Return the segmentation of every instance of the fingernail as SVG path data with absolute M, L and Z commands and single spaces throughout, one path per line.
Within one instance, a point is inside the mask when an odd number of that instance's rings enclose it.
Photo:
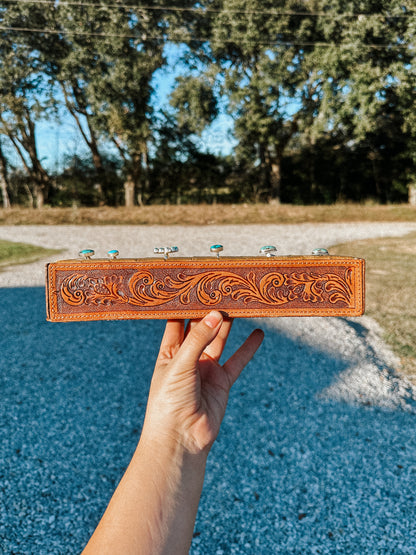
M 213 329 L 217 327 L 222 320 L 222 316 L 221 313 L 215 311 L 211 311 L 204 319 L 204 323 L 209 327 Z

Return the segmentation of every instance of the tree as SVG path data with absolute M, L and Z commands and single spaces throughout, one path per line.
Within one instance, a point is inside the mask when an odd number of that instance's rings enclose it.
M 56 186 L 50 196 L 50 203 L 54 206 L 71 206 L 75 204 L 81 206 L 119 205 L 122 201 L 123 193 L 122 181 L 118 173 L 119 165 L 118 160 L 110 159 L 103 155 L 103 165 L 106 169 L 106 181 L 111 183 L 111 187 L 105 189 L 101 183 L 97 183 L 97 173 L 90 156 L 66 155 L 63 161 L 63 169 L 56 177 Z
M 149 179 L 151 186 L 151 202 L 176 204 L 212 201 L 212 192 L 220 185 L 221 179 L 219 168 L 221 161 L 217 158 L 200 152 L 195 144 L 192 134 L 185 126 L 179 127 L 175 118 L 169 114 L 162 114 L 158 119 L 155 125 L 155 151 L 150 161 L 149 174 Z
M 411 0 L 331 0 L 205 0 L 198 2 L 183 0 L 172 7 L 167 0 L 115 3 L 95 0 L 87 3 L 62 2 L 48 3 L 10 2 L 0 5 L 0 134 L 16 151 L 30 179 L 31 191 L 40 207 L 54 183 L 37 152 L 36 127 L 40 120 L 61 115 L 63 108 L 76 123 L 92 160 L 76 161 L 65 174 L 61 201 L 70 189 L 87 203 L 99 198 L 95 191 L 89 195 L 79 184 L 79 169 L 88 168 L 88 182 L 102 192 L 101 201 L 117 203 L 123 179 L 125 204 L 129 205 L 167 198 L 185 198 L 182 184 L 190 184 L 192 191 L 186 198 L 209 198 L 213 182 L 227 179 L 244 199 L 278 201 L 300 200 L 329 202 L 344 195 L 358 199 L 371 195 L 385 202 L 402 198 L 407 184 L 416 182 L 415 43 L 416 21 Z M 173 41 L 183 46 L 186 73 L 178 78 L 170 100 L 169 121 L 162 130 L 152 104 L 155 72 L 166 64 L 166 45 Z M 233 117 L 236 144 L 233 173 L 224 161 L 198 150 L 197 138 L 223 110 Z M 1 188 L 7 193 L 7 159 L 0 155 Z M 352 161 L 360 168 L 361 179 L 347 167 Z M 168 193 L 161 192 L 160 183 L 168 184 Z M 352 175 L 356 185 L 346 185 Z
M 29 25 L 38 25 L 41 29 L 45 23 L 45 15 L 50 8 L 41 8 L 31 5 L 13 5 L 2 7 L 0 13 L 1 21 L 5 29 L 0 31 L 0 100 L 1 104 L 0 121 L 0 135 L 6 136 L 15 149 L 33 184 L 37 207 L 42 208 L 48 189 L 51 184 L 51 179 L 38 154 L 36 139 L 36 122 L 40 119 L 47 117 L 53 107 L 47 94 L 48 84 L 45 80 L 39 60 L 38 52 L 31 47 L 27 33 L 13 30 L 23 28 Z
M 153 9 L 145 2 L 125 3 L 117 7 L 114 3 L 84 4 L 58 4 L 56 23 L 62 30 L 62 36 L 65 46 L 51 71 L 63 92 L 67 108 L 74 118 L 91 153 L 100 181 L 105 179 L 105 170 L 99 144 L 109 140 L 123 161 L 125 204 L 143 203 L 149 144 L 152 139 L 152 81 L 155 71 L 164 64 L 164 49 L 167 39 L 167 31 L 172 32 L 176 22 L 177 14 L 169 18 L 161 8 L 169 2 L 161 2 Z
M 214 71 L 228 112 L 235 120 L 234 132 L 238 142 L 236 153 L 237 163 L 256 176 L 256 197 L 278 200 L 280 195 L 282 164 L 287 150 L 297 145 L 305 153 L 311 153 L 321 144 L 339 141 L 334 147 L 348 150 L 354 142 L 358 151 L 367 152 L 377 195 L 382 201 L 393 198 L 389 191 L 395 178 L 384 171 L 382 161 L 387 155 L 398 164 L 399 157 L 408 164 L 409 156 L 404 154 L 410 126 L 414 129 L 414 75 L 414 16 L 409 2 L 366 0 L 360 3 L 354 0 L 331 2 L 327 0 L 266 2 L 241 0 L 215 0 L 202 3 L 201 11 L 205 18 L 205 27 L 201 23 L 201 15 L 196 24 L 201 42 L 193 49 L 194 69 L 189 79 L 195 83 L 195 71 L 212 79 Z M 301 162 L 307 165 L 312 198 L 318 186 L 315 157 L 309 154 Z
M 359 3 L 342 1 L 332 2 L 330 8 L 325 0 L 321 4 L 327 15 L 318 21 L 327 46 L 321 49 L 321 65 L 320 78 L 323 83 L 324 94 L 317 117 L 314 122 L 316 132 L 319 126 L 344 137 L 343 143 L 356 146 L 366 152 L 367 164 L 371 169 L 375 188 L 374 195 L 383 202 L 394 200 L 398 182 L 405 180 L 412 164 L 408 154 L 409 139 L 416 129 L 412 120 L 415 108 L 415 97 L 414 48 L 411 41 L 414 36 L 414 15 L 407 3 L 394 0 L 386 2 L 368 0 Z
M 8 172 L 8 166 L 6 157 L 4 153 L 1 141 L 1 136 L 0 138 L 0 189 L 2 196 L 2 203 L 4 209 L 9 209 L 11 206 L 10 200 L 8 192 L 9 187 Z
M 310 124 L 316 109 L 317 100 L 313 44 L 319 37 L 315 18 L 309 15 L 315 8 L 316 2 L 294 2 L 290 0 L 270 1 L 224 0 L 202 3 L 211 24 L 199 29 L 206 39 L 196 51 L 196 55 L 205 66 L 207 75 L 216 74 L 221 97 L 226 99 L 226 110 L 234 119 L 234 133 L 239 142 L 236 151 L 237 163 L 247 165 L 247 161 L 256 169 L 258 182 L 256 196 L 264 199 L 278 201 L 280 196 L 281 168 L 284 152 L 295 134 Z

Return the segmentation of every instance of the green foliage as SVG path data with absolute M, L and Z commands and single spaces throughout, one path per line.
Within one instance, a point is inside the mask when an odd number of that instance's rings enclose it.
M 39 8 L 34 4 L 7 4 L 7 9 L 4 5 L 0 11 L 1 24 L 6 28 L 0 32 L 0 101 L 1 105 L 0 118 L 0 134 L 8 139 L 15 149 L 23 166 L 31 177 L 32 193 L 40 207 L 50 186 L 50 178 L 37 153 L 36 136 L 36 123 L 39 119 L 49 117 L 53 110 L 53 103 L 49 94 L 50 88 L 37 52 L 32 43 L 29 35 L 7 31 L 8 27 L 24 28 L 29 25 L 44 27 L 47 23 L 50 7 Z
M 119 4 L 107 2 L 37 4 L 25 2 L 7 2 L 0 5 L 0 60 L 0 135 L 15 149 L 25 174 L 11 172 L 9 185 L 12 201 L 42 204 L 44 198 L 51 204 L 119 205 L 124 193 L 126 202 L 186 202 L 226 200 L 262 201 L 281 198 L 284 202 L 328 203 L 343 199 L 391 202 L 406 200 L 408 184 L 416 182 L 416 69 L 414 48 L 416 17 L 411 0 L 331 0 L 209 0 L 196 3 L 184 0 L 173 6 L 166 0 L 150 6 L 144 1 Z M 72 116 L 88 151 L 85 160 L 75 156 L 66 162 L 61 176 L 50 175 L 37 154 L 36 126 L 40 120 L 60 117 L 63 112 Z M 187 44 L 181 64 L 188 70 L 178 77 L 164 114 L 156 113 L 152 102 L 155 71 L 166 66 L 166 46 L 172 42 Z M 233 118 L 236 147 L 228 159 L 200 151 L 197 137 L 225 111 Z M 0 174 L 3 185 L 10 171 L 2 164 Z M 117 159 L 107 159 L 110 144 Z M 31 33 L 15 29 L 36 29 Z
M 258 177 L 266 198 L 280 198 L 281 166 L 285 150 L 302 125 L 311 117 L 315 107 L 308 90 L 308 79 L 316 70 L 310 59 L 314 48 L 304 48 L 303 43 L 319 40 L 314 19 L 296 15 L 297 7 L 292 1 L 269 2 L 238 0 L 230 0 L 220 4 L 221 11 L 213 23 L 212 59 L 222 80 L 222 91 L 228 100 L 228 111 L 235 119 L 235 135 L 239 142 L 236 152 L 238 161 L 251 160 L 251 166 L 259 166 Z
M 218 104 L 213 89 L 212 83 L 204 76 L 196 77 L 191 76 L 187 77 L 177 77 L 177 85 L 171 95 L 170 100 L 171 105 L 177 109 L 177 123 L 179 128 L 187 132 L 199 134 L 213 121 L 218 114 Z
M 103 167 L 103 173 L 101 182 L 97 182 L 97 173 L 91 159 L 74 155 L 66 157 L 64 161 L 64 169 L 60 174 L 56 176 L 53 190 L 50 195 L 49 200 L 51 206 L 98 206 L 102 205 L 117 206 L 123 204 L 123 184 L 120 176 L 119 169 L 120 164 L 115 160 L 109 157 L 102 157 Z
M 192 140 L 192 136 L 188 133 L 187 135 L 177 126 L 172 118 L 167 118 L 159 123 L 157 148 L 149 170 L 149 179 L 148 202 L 157 203 L 183 204 L 190 203 L 234 202 L 240 200 L 238 193 L 232 191 L 227 185 L 227 177 L 231 172 L 232 166 L 226 158 L 206 153 L 199 152 Z

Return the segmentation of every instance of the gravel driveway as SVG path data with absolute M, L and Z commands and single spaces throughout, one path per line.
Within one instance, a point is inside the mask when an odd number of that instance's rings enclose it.
M 211 453 L 191 551 L 192 555 L 242 554 L 247 555 L 334 553 L 369 554 L 416 553 L 416 395 L 412 387 L 396 375 L 397 360 L 381 340 L 379 327 L 366 316 L 358 319 L 304 318 L 235 321 L 228 349 L 233 350 L 255 326 L 261 325 L 267 334 L 261 349 L 234 387 L 220 436 Z M 91 534 L 133 452 L 140 433 L 149 384 L 163 326 L 161 321 L 140 321 L 52 324 L 45 321 L 43 278 L 44 261 L 0 272 L 1 379 L 0 428 L 1 462 L 0 479 L 0 554 L 78 554 Z M 0 226 L 0 239 L 30 242 L 67 251 L 55 258 L 74 257 L 80 248 L 94 248 L 99 256 L 111 248 L 118 248 L 123 256 L 149 256 L 154 246 L 179 245 L 182 256 L 206 254 L 210 244 L 222 242 L 225 254 L 254 255 L 263 244 L 277 244 L 280 254 L 309 254 L 312 249 L 360 238 L 401 235 L 416 228 L 416 224 L 325 224 L 288 226 L 144 227 Z

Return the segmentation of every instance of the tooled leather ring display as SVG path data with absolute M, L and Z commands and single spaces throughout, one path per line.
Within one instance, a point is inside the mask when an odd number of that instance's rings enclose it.
M 358 316 L 364 313 L 364 260 L 356 258 L 332 256 L 306 257 L 266 257 L 179 258 L 164 260 L 154 258 L 105 260 L 70 260 L 48 263 L 46 281 L 47 319 L 52 322 L 119 319 L 140 319 L 199 318 L 214 308 L 231 317 L 326 316 Z

